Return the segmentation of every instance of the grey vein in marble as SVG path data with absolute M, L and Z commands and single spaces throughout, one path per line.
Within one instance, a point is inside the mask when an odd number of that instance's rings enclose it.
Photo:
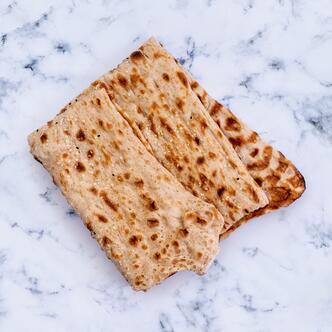
M 260 1 L 256 0 L 238 0 L 102 1 L 72 0 L 67 2 L 59 1 L 6 0 L 0 2 L 0 331 L 149 331 L 173 332 L 182 331 L 263 332 L 297 331 L 306 332 L 330 332 L 332 324 L 332 208 L 331 199 L 332 177 L 332 4 L 330 0 L 307 1 L 297 0 Z M 229 107 L 267 140 L 283 152 L 299 167 L 307 180 L 307 191 L 301 199 L 290 207 L 251 221 L 221 243 L 221 251 L 206 276 L 201 277 L 189 272 L 181 272 L 146 293 L 135 293 L 99 248 L 74 211 L 66 202 L 46 172 L 28 153 L 27 135 L 53 117 L 67 103 L 99 76 L 116 65 L 152 34 L 202 83 L 210 94 Z

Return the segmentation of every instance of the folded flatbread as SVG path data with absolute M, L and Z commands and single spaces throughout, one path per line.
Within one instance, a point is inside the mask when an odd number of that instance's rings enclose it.
M 155 40 L 150 40 L 137 51 L 133 53 L 115 69 L 105 75 L 92 85 L 99 87 L 104 87 L 113 103 L 118 107 L 121 113 L 131 126 L 136 134 L 158 161 L 166 168 L 191 192 L 196 196 L 215 205 L 222 214 L 225 220 L 224 231 L 249 214 L 265 206 L 268 202 L 266 195 L 253 179 L 241 161 L 228 140 L 210 116 L 190 86 L 184 71 L 164 49 Z
M 104 89 L 90 87 L 51 121 L 28 137 L 32 154 L 46 168 L 69 202 L 78 213 L 101 247 L 114 262 L 135 290 L 146 290 L 179 270 L 189 269 L 201 275 L 205 272 L 218 251 L 219 236 L 223 223 L 223 218 L 215 207 L 194 196 L 183 187 L 147 150 L 111 101 Z
M 199 102 L 210 115 L 234 148 L 243 163 L 251 175 L 257 183 L 265 192 L 269 200 L 269 204 L 255 210 L 251 211 L 233 224 L 224 235 L 224 237 L 243 223 L 252 218 L 269 212 L 276 209 L 287 206 L 301 196 L 305 189 L 305 182 L 303 177 L 291 161 L 285 158 L 283 154 L 262 140 L 256 132 L 252 130 L 229 110 L 212 98 L 191 76 L 154 38 L 150 38 L 139 50 L 148 58 L 151 65 L 160 74 L 165 70 L 169 81 L 176 82 L 178 73 L 185 73 L 181 80 L 185 83 L 188 94 L 194 92 L 198 98 Z M 175 90 L 181 88 L 174 83 Z M 167 74 L 167 70 L 171 70 L 171 74 Z M 159 84 L 161 80 L 155 81 Z M 173 72 L 170 68 L 174 68 Z

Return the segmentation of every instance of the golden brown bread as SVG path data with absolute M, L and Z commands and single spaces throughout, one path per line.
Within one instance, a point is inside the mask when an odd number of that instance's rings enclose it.
M 173 59 L 158 43 L 151 39 L 115 69 L 106 74 L 93 84 L 97 87 L 105 87 L 111 99 L 118 107 L 121 113 L 147 148 L 157 159 L 164 166 L 194 195 L 214 204 L 222 214 L 225 220 L 224 231 L 252 212 L 265 206 L 268 202 L 266 195 L 251 177 L 229 142 L 215 123 L 190 87 L 184 72 Z
M 113 260 L 125 277 L 135 290 L 146 290 L 179 270 L 189 269 L 199 274 L 204 273 L 218 251 L 218 236 L 222 228 L 223 218 L 215 207 L 193 196 L 149 153 L 120 114 L 103 89 L 90 87 L 50 122 L 30 135 L 28 139 L 32 153 L 43 165 L 52 176 L 54 181 L 80 216 L 109 258 Z

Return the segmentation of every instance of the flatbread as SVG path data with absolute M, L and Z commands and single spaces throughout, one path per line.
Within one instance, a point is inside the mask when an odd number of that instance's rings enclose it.
M 189 193 L 146 149 L 112 103 L 104 89 L 90 87 L 50 122 L 30 135 L 28 139 L 32 154 L 46 168 L 69 202 L 73 206 L 108 257 L 112 259 L 124 276 L 135 290 L 146 290 L 178 271 L 188 269 L 200 274 L 204 274 L 218 251 L 219 236 L 223 223 L 223 218 L 216 208 Z
M 185 187 L 196 196 L 206 201 L 214 204 L 223 215 L 225 222 L 223 231 L 227 230 L 244 217 L 254 211 L 265 206 L 268 202 L 266 195 L 252 178 L 227 139 L 209 115 L 189 85 L 184 72 L 174 61 L 172 57 L 153 40 L 150 40 L 115 69 L 111 71 L 94 83 L 95 87 L 104 87 L 107 91 L 112 102 L 116 104 L 119 110 L 141 140 L 163 166 L 169 170 Z

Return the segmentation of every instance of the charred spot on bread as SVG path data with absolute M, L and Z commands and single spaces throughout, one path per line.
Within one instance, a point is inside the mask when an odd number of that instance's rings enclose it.
M 46 133 L 45 133 L 41 135 L 40 138 L 41 143 L 43 144 L 47 142 L 48 137 Z
M 82 129 L 79 129 L 77 133 L 76 134 L 76 138 L 80 141 L 84 141 L 85 139 L 85 134 Z
M 76 161 L 75 168 L 78 172 L 85 172 L 86 169 L 83 163 L 79 161 L 77 163 Z

